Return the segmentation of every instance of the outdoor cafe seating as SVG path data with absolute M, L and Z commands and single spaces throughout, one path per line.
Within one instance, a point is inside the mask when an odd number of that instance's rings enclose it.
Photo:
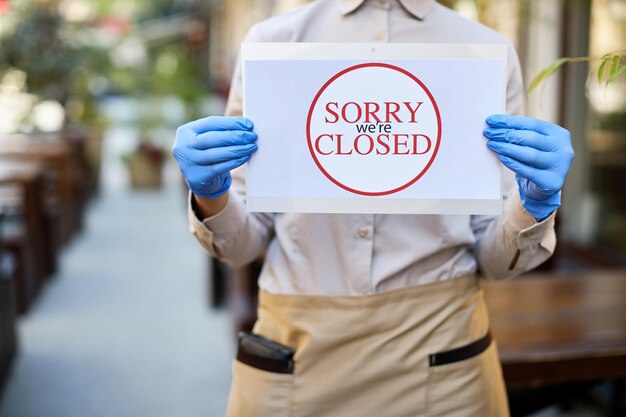
M 59 269 L 59 257 L 62 250 L 81 229 L 83 217 L 90 194 L 87 181 L 92 174 L 85 152 L 89 137 L 77 129 L 49 134 L 24 135 L 20 134 L 0 136 L 0 382 L 6 375 L 17 347 L 16 322 L 18 315 L 27 313 L 36 301 L 41 290 Z

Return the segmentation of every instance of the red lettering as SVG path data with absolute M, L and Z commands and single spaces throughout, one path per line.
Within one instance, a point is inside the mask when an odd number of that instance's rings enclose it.
M 394 154 L 402 155 L 406 155 L 410 153 L 410 150 L 407 148 L 406 152 L 400 152 L 399 147 L 400 149 L 400 145 L 407 147 L 408 139 L 409 135 L 407 134 L 394 134 Z M 405 137 L 407 139 L 406 140 L 402 142 L 398 139 L 401 137 Z
M 361 119 L 362 115 L 362 110 L 361 108 L 357 103 L 353 102 L 347 102 L 342 108 L 342 118 L 348 123 L 355 123 L 359 121 Z M 353 105 L 356 109 L 356 118 L 352 120 L 349 120 L 346 113 L 347 113 L 347 109 L 349 105 Z
M 323 134 L 318 136 L 314 142 L 314 149 L 317 154 L 324 155 L 352 155 L 356 152 L 359 155 L 368 155 L 374 152 L 377 155 L 423 155 L 428 153 L 432 148 L 432 140 L 427 135 L 421 134 L 378 134 L 375 139 L 372 135 L 362 133 L 358 135 L 350 142 L 344 143 L 344 134 Z M 420 151 L 420 146 L 426 148 Z
M 364 102 L 365 108 L 365 123 L 372 123 L 370 116 L 371 116 L 373 120 L 379 123 L 381 123 L 381 121 L 377 115 L 376 113 L 380 110 L 380 106 L 378 103 L 374 102 Z M 372 111 L 371 107 L 375 107 Z
M 415 117 L 418 110 L 420 108 L 423 103 L 424 102 L 416 102 L 417 106 L 418 107 L 413 108 L 411 107 L 411 103 L 409 102 L 403 102 L 403 103 L 409 111 L 411 114 L 411 119 L 410 123 L 417 123 Z
M 408 123 L 417 123 L 417 113 L 424 102 L 384 102 L 384 122 L 381 113 L 383 111 L 380 104 L 376 102 L 365 102 L 361 103 L 353 102 L 348 102 L 342 105 L 337 102 L 327 102 L 325 108 L 327 114 L 325 118 L 325 122 L 331 124 L 337 123 L 340 119 L 351 124 L 360 123 L 384 123 L 388 124 L 394 122 L 403 123 L 403 119 L 399 116 L 410 116 L 403 118 L 408 119 Z
M 377 143 L 383 147 L 384 148 L 384 152 L 381 151 L 379 146 L 377 149 L 376 154 L 379 155 L 387 155 L 390 151 L 391 150 L 389 144 L 386 142 L 382 140 L 384 139 L 389 140 L 389 135 L 387 134 L 379 134 L 377 138 Z
M 341 143 L 343 135 L 344 134 L 338 134 L 336 135 L 337 139 L 337 155 L 351 155 L 353 151 L 352 149 L 348 152 L 342 152 L 342 148 Z
M 361 134 L 356 137 L 354 141 L 354 149 L 358 154 L 362 155 L 366 155 L 372 152 L 372 151 L 374 147 L 374 142 L 371 136 L 370 136 L 366 134 Z M 360 139 L 364 137 L 368 139 L 369 145 L 369 149 L 365 152 L 361 152 L 359 148 Z
M 398 113 L 400 109 L 400 105 L 398 103 L 394 102 L 385 102 L 386 114 L 386 118 L 385 123 L 391 123 L 390 117 L 392 116 L 398 123 L 402 123 L 401 119 L 397 116 L 397 112 Z M 392 105 L 394 106 L 395 110 L 391 110 Z
M 425 154 L 431 150 L 432 144 L 431 139 L 427 136 L 423 134 L 412 134 L 413 140 L 413 152 L 412 154 L 416 155 L 420 155 Z M 427 142 L 427 149 L 421 152 L 418 152 L 418 139 L 419 137 L 423 137 Z
M 330 106 L 333 105 L 335 106 L 335 109 L 339 109 L 337 108 L 339 107 L 337 102 L 328 102 L 326 105 L 326 111 L 333 116 L 334 116 L 334 120 L 329 120 L 327 116 L 324 121 L 327 123 L 335 123 L 339 120 L 339 116 L 335 111 L 331 110 Z
M 330 155 L 334 152 L 331 151 L 327 152 L 323 152 L 320 147 L 320 141 L 323 137 L 327 137 L 330 138 L 331 141 L 333 141 L 333 139 L 332 135 L 328 134 L 323 134 L 319 136 L 318 137 L 315 141 L 315 149 L 317 153 L 324 155 Z

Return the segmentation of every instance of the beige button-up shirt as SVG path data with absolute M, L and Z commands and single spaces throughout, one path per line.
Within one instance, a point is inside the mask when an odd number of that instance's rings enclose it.
M 207 219 L 198 219 L 191 203 L 189 213 L 191 230 L 205 248 L 217 258 L 234 265 L 243 265 L 266 254 L 265 263 L 259 281 L 260 287 L 270 292 L 289 294 L 362 295 L 450 279 L 479 271 L 484 276 L 498 279 L 511 277 L 534 267 L 548 258 L 555 247 L 554 215 L 538 224 L 522 207 L 512 173 L 503 167 L 505 207 L 502 216 L 354 214 L 246 213 L 243 169 L 234 170 L 228 204 L 219 214 Z M 523 89 L 517 56 L 510 42 L 489 28 L 468 20 L 431 0 L 318 0 L 294 11 L 254 25 L 246 37 L 246 42 L 359 42 L 500 43 L 508 45 L 507 113 L 523 114 Z M 242 111 L 240 66 L 236 70 L 226 111 L 226 115 L 240 115 Z M 275 109 L 288 117 L 288 109 Z

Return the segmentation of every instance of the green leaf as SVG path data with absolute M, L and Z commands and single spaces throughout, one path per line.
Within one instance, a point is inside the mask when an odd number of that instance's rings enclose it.
M 615 78 L 616 78 L 625 73 L 626 73 L 626 65 L 621 65 L 617 72 L 616 71 Z
M 570 58 L 560 58 L 544 69 L 533 79 L 528 89 L 528 93 L 532 92 L 539 84 L 549 77 L 556 71 L 564 64 L 570 61 Z
M 620 70 L 620 58 L 618 54 L 614 55 L 611 61 L 611 65 L 608 76 L 606 81 L 606 85 L 607 85 L 613 82 L 617 77 Z
M 606 76 L 606 80 L 604 83 L 605 87 L 615 80 L 616 75 L 617 77 L 617 72 L 619 69 L 619 55 L 613 55 L 610 60 L 608 75 Z
M 598 84 L 601 84 L 604 73 L 605 68 L 606 64 L 610 61 L 605 57 L 602 57 L 601 59 L 601 63 L 598 69 L 597 77 L 598 79 Z

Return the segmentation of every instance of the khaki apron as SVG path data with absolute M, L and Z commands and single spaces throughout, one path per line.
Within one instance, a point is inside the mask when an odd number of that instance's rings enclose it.
M 495 344 L 488 339 L 489 332 L 488 315 L 477 277 L 469 276 L 456 279 L 365 296 L 320 296 L 272 294 L 261 291 L 259 301 L 259 316 L 254 332 L 295 349 L 294 374 L 274 373 L 256 369 L 235 359 L 227 417 L 363 417 L 372 416 L 395 417 L 434 416 L 457 417 L 478 416 L 501 417 L 509 415 L 507 399 Z M 481 339 L 485 342 L 479 351 L 465 348 L 477 345 Z M 461 360 L 450 356 L 449 352 L 466 354 Z M 443 364 L 436 363 L 443 358 Z

